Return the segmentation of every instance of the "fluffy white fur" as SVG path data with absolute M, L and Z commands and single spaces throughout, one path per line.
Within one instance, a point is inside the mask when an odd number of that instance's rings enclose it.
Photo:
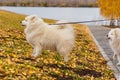
M 120 29 L 118 28 L 114 28 L 116 29 L 111 29 L 109 32 L 107 37 L 108 37 L 110 45 L 114 53 L 113 58 L 114 60 L 117 56 L 118 61 L 117 65 L 120 66 Z
M 43 50 L 56 50 L 59 54 L 60 52 L 60 55 L 64 57 L 64 61 L 68 61 L 69 60 L 69 56 L 72 50 L 74 43 L 75 38 L 74 34 L 74 30 L 72 26 L 68 24 L 60 25 L 49 25 L 46 23 L 40 18 L 35 15 L 29 15 L 31 16 L 27 16 L 21 23 L 24 27 L 25 25 L 25 29 L 24 31 L 26 35 L 26 38 L 28 42 L 29 43 L 33 46 L 34 50 L 33 51 L 32 56 L 37 57 L 41 54 Z M 59 21 L 56 23 L 62 23 L 66 21 L 64 21 Z

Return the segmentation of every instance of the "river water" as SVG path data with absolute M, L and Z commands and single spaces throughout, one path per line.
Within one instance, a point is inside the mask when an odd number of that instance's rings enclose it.
M 29 15 L 35 14 L 42 18 L 46 18 L 58 20 L 66 20 L 72 22 L 87 21 L 94 20 L 98 20 L 103 19 L 101 15 L 100 16 L 100 12 L 99 8 L 92 8 L 86 7 L 88 8 L 79 7 L 81 8 L 67 7 L 8 7 L 4 6 L 2 7 L 1 5 L 0 10 L 5 10 L 13 12 L 22 14 Z M 100 23 L 96 22 L 98 23 L 93 22 L 95 23 L 88 23 L 91 24 L 101 24 L 101 21 Z

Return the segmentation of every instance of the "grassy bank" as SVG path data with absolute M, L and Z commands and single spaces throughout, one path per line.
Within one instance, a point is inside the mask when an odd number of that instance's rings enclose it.
M 24 19 L 25 16 L 23 15 L 13 13 L 4 11 L 0 11 L 0 79 L 21 80 L 115 80 L 113 74 L 113 73 L 106 64 L 106 62 L 100 54 L 95 44 L 92 40 L 88 33 L 87 33 L 85 25 L 74 25 L 76 35 L 76 39 L 74 48 L 72 53 L 71 54 L 71 59 L 68 63 L 64 63 L 62 59 L 59 54 L 54 53 L 56 52 L 48 51 L 44 51 L 42 56 L 39 58 L 35 60 L 30 58 L 30 53 L 32 52 L 32 48 L 27 42 L 25 38 L 25 36 L 23 32 L 23 28 L 24 27 L 20 26 L 19 22 Z M 56 21 L 52 20 L 45 19 L 46 22 L 50 23 L 54 23 Z

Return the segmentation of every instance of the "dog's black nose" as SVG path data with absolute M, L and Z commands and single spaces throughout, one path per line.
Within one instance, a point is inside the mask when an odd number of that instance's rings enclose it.
M 110 37 L 107 38 L 110 39 Z

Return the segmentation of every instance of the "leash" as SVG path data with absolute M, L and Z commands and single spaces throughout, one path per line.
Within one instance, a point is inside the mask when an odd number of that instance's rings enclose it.
M 69 24 L 73 24 L 82 23 L 86 23 L 95 22 L 108 21 L 110 20 L 106 19 L 104 20 L 97 20 L 85 21 L 77 22 L 73 22 L 61 23 L 49 24 L 50 25 L 56 25 Z

